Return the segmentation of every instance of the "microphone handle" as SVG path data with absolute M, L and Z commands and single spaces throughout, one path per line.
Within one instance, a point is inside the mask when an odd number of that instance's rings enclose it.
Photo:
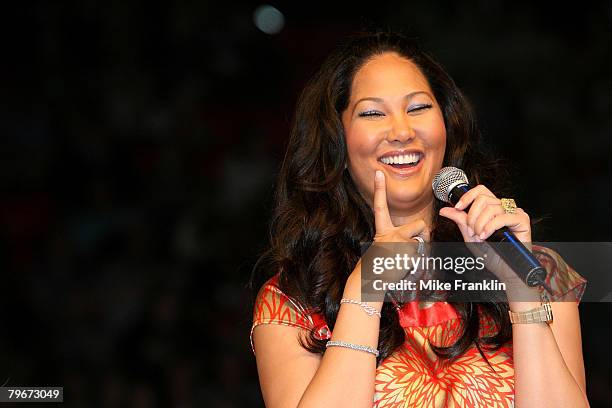
M 521 279 L 527 285 L 531 287 L 545 285 L 547 272 L 537 259 L 522 243 L 507 227 L 503 227 L 492 234 L 486 241 L 493 243 L 502 243 L 502 245 L 492 245 L 493 250 L 504 260 Z M 467 184 L 459 184 L 452 189 L 448 195 L 449 200 L 454 206 L 464 194 L 472 188 Z M 470 207 L 469 205 L 464 211 L 468 212 Z

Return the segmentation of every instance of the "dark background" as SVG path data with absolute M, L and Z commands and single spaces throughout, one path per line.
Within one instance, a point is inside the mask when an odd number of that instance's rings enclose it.
M 262 405 L 254 360 L 249 343 L 251 295 L 245 288 L 253 263 L 266 245 L 273 184 L 287 138 L 295 102 L 304 83 L 335 44 L 356 29 L 374 25 L 403 29 L 420 37 L 423 43 L 446 67 L 474 104 L 488 142 L 512 162 L 516 201 L 532 215 L 546 217 L 535 232 L 535 239 L 558 241 L 610 241 L 610 210 L 612 53 L 612 3 L 583 2 L 572 7 L 494 2 L 374 2 L 324 7 L 309 2 L 273 3 L 285 16 L 285 26 L 276 36 L 263 33 L 252 23 L 256 4 L 198 1 L 167 3 L 87 0 L 78 2 L 29 2 L 26 7 L 3 8 L 0 18 L 0 103 L 1 149 L 0 250 L 2 277 L 0 355 L 0 382 L 10 385 L 64 386 L 66 406 L 140 407 L 237 407 Z M 610 304 L 582 303 L 581 308 L 587 383 L 592 407 L 610 406 Z M 579 270 L 592 282 L 598 278 Z

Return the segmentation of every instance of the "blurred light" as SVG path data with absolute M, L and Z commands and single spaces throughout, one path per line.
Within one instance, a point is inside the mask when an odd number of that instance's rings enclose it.
M 253 15 L 254 25 L 255 23 L 256 27 L 265 33 L 270 34 L 277 34 L 283 29 L 284 25 L 284 17 L 282 13 L 277 9 L 269 5 L 263 5 L 256 8 Z

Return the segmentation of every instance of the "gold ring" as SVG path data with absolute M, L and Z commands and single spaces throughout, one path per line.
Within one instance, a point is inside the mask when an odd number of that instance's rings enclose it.
M 501 205 L 504 210 L 505 214 L 515 214 L 516 212 L 517 207 L 515 202 L 514 199 L 508 198 L 502 198 L 501 201 Z

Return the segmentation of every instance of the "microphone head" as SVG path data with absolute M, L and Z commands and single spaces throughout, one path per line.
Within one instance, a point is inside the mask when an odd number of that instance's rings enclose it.
M 435 176 L 432 183 L 432 187 L 435 197 L 444 202 L 450 203 L 449 195 L 453 188 L 461 184 L 469 184 L 467 176 L 461 169 L 454 167 L 444 167 Z

